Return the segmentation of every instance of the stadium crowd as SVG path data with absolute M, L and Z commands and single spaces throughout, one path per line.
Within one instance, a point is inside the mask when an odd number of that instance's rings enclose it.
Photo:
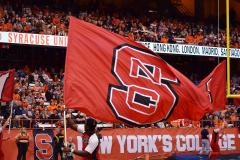
M 175 39 L 180 38 L 184 43 L 211 46 L 220 46 L 224 47 L 226 42 L 225 37 L 226 37 L 224 29 L 219 31 L 219 36 L 216 25 L 192 22 L 188 20 L 182 20 L 167 18 L 151 18 L 148 16 L 144 16 L 140 18 L 128 15 L 127 17 L 116 13 L 112 14 L 101 13 L 100 11 L 80 12 L 78 14 L 74 14 L 70 11 L 64 11 L 52 9 L 48 6 L 43 7 L 33 6 L 30 7 L 22 5 L 18 5 L 18 7 L 14 7 L 3 3 L 4 4 L 0 4 L 0 31 L 7 31 L 31 33 L 66 36 L 68 32 L 69 16 L 73 15 L 81 19 L 111 31 L 122 35 L 136 41 L 144 41 L 168 43 L 180 43 Z M 231 47 L 236 48 L 240 48 L 240 31 L 238 26 L 231 28 Z M 219 37 L 219 44 L 218 41 L 218 35 Z
M 39 124 L 49 124 L 62 125 L 63 113 L 64 109 L 63 96 L 63 82 L 64 76 L 62 71 L 57 72 L 53 69 L 49 70 L 47 68 L 43 69 L 41 68 L 34 71 L 30 71 L 29 67 L 25 66 L 22 70 L 17 70 L 15 77 L 15 82 L 13 100 L 13 120 L 12 127 L 39 127 Z M 186 120 L 179 120 L 170 122 L 161 122 L 153 125 L 152 127 L 158 127 L 162 128 L 169 127 L 201 127 L 207 124 L 211 127 L 217 126 L 222 127 L 238 127 L 240 126 L 239 122 L 240 112 L 239 102 L 230 102 L 231 105 L 227 105 L 226 110 L 206 115 L 201 122 L 194 122 Z M 71 110 L 66 111 L 71 114 L 73 119 L 78 123 L 84 123 L 86 116 L 82 113 L 77 111 Z M 10 112 L 10 107 L 5 107 L 11 104 L 3 104 L 0 110 L 2 115 L 6 118 Z M 125 126 L 119 125 L 115 125 L 118 127 L 123 127 Z M 235 91 L 239 91 L 239 89 L 235 87 Z
M 81 12 L 74 14 L 70 11 L 65 11 L 54 9 L 48 6 L 42 7 L 35 5 L 30 7 L 22 5 L 15 6 L 4 3 L 0 3 L 0 31 L 6 31 L 43 34 L 64 36 L 68 35 L 69 16 L 73 15 L 83 20 L 124 36 L 135 41 L 145 41 L 167 43 L 179 43 L 176 38 L 183 38 L 184 42 L 190 44 L 213 46 L 225 46 L 225 31 L 220 29 L 219 38 L 219 45 L 217 38 L 217 27 L 211 24 L 207 25 L 181 19 L 161 18 L 157 19 L 144 16 L 140 18 L 128 15 L 123 16 L 115 13 L 111 14 L 106 14 L 99 11 Z M 32 72 L 29 67 L 25 67 L 17 71 L 15 77 L 15 83 L 13 99 L 13 120 L 12 127 L 36 127 L 40 124 L 51 124 L 62 125 L 62 121 L 64 108 L 63 97 L 63 71 L 57 72 L 53 69 L 41 68 Z M 215 126 L 230 127 L 235 127 L 239 126 L 240 116 L 240 102 L 233 101 L 228 103 L 226 110 L 206 115 L 201 122 L 194 122 L 186 120 L 181 120 L 170 122 L 161 122 L 153 125 L 156 127 L 200 127 L 207 124 L 211 127 Z M 240 32 L 239 27 L 231 28 L 231 47 L 240 48 Z M 71 114 L 77 123 L 83 123 L 86 117 L 83 113 L 72 110 L 67 110 Z M 232 80 L 232 92 L 240 94 L 240 78 L 235 76 Z M 10 104 L 3 104 L 2 102 L 0 112 L 6 119 L 10 112 L 9 107 L 3 107 Z

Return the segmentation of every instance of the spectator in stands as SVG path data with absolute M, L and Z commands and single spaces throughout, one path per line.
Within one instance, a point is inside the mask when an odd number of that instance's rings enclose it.
M 203 25 L 199 23 L 187 21 L 183 19 L 173 19 L 157 18 L 139 19 L 130 15 L 128 16 L 121 16 L 115 13 L 113 15 L 100 13 L 99 11 L 91 12 L 79 12 L 77 16 L 81 19 L 101 27 L 129 38 L 129 39 L 137 41 L 147 41 L 167 43 L 175 43 L 175 38 L 181 38 L 182 40 L 176 42 L 200 45 L 225 46 L 226 35 L 224 30 L 220 30 L 219 36 L 213 25 Z M 12 6 L 3 6 L 0 18 L 0 31 L 10 31 L 31 33 L 48 34 L 63 36 L 67 35 L 68 32 L 69 16 L 74 14 L 71 12 L 60 13 L 63 11 L 51 8 L 51 6 L 45 7 L 29 8 L 21 4 L 22 8 L 18 10 L 14 10 Z M 235 26 L 234 28 L 231 28 L 231 47 L 240 48 L 239 27 Z
M 20 121 L 23 117 L 23 108 L 22 107 L 17 105 L 15 109 L 14 108 L 15 118 L 14 116 L 15 120 L 12 122 L 16 122 L 14 124 L 15 127 L 22 127 L 21 121 Z
M 60 119 L 60 117 L 56 109 L 52 111 L 50 111 L 50 115 L 48 119 L 50 120 L 50 123 L 57 123 Z

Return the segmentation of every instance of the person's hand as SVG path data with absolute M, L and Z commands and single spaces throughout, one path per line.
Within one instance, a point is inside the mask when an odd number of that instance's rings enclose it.
M 65 153 L 71 152 L 71 149 L 66 147 L 64 147 L 63 150 L 64 154 Z

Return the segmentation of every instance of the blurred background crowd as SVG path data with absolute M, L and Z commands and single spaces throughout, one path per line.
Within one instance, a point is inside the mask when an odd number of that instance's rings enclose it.
M 40 7 L 36 5 L 30 6 L 19 4 L 14 5 L 6 3 L 2 3 L 0 6 L 0 31 L 9 31 L 16 32 L 33 33 L 53 35 L 66 36 L 68 32 L 69 16 L 75 16 L 83 20 L 94 24 L 101 27 L 129 38 L 130 39 L 136 41 L 161 42 L 162 43 L 179 43 L 212 46 L 219 46 L 224 47 L 226 42 L 225 28 L 220 29 L 218 33 L 218 28 L 216 25 L 209 23 L 208 24 L 199 22 L 191 21 L 191 19 L 182 19 L 159 16 L 160 17 L 152 16 L 143 16 L 137 17 L 130 14 L 122 14 L 118 12 L 113 12 L 109 13 L 98 10 L 82 11 L 73 12 L 70 10 L 62 10 L 58 8 L 51 8 L 51 6 L 44 6 Z M 231 26 L 231 47 L 236 48 L 240 48 L 240 31 L 239 26 Z

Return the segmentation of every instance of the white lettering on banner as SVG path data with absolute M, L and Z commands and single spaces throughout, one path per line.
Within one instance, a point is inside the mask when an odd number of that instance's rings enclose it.
M 0 100 L 2 98 L 2 94 L 6 81 L 9 76 L 9 72 L 6 73 L 1 75 L 0 76 Z
M 160 142 L 161 140 L 161 135 L 154 135 L 152 136 L 148 135 L 149 151 L 148 149 L 149 153 L 156 152 L 158 152 L 158 150 L 155 143 L 156 143 L 157 137 Z
M 219 143 L 218 143 L 222 151 L 223 150 L 227 150 L 228 148 L 227 144 L 228 145 L 227 139 L 227 135 L 225 133 L 220 140 L 219 138 Z
M 186 141 L 187 151 L 195 151 L 196 150 L 195 137 L 192 135 L 187 135 L 186 137 Z
M 112 136 L 103 136 L 101 140 L 99 141 L 101 142 L 100 145 L 101 153 L 104 154 L 111 154 L 112 144 Z
M 172 137 L 169 135 L 164 135 L 162 136 L 163 150 L 165 152 L 171 152 L 172 150 Z
M 207 47 L 203 46 L 202 49 L 202 51 L 203 55 L 207 55 L 218 56 L 218 49 L 213 47 Z
M 234 140 L 235 136 L 234 134 L 227 134 L 228 145 L 228 149 L 231 150 L 235 150 L 236 148 L 236 146 L 234 146 L 235 142 Z
M 234 57 L 240 57 L 240 50 L 238 49 L 232 48 L 230 51 L 231 56 Z
M 101 140 L 100 146 L 99 146 L 101 155 L 102 154 L 111 154 L 114 145 L 119 144 L 119 153 L 123 154 L 126 153 L 158 153 L 162 147 L 162 151 L 168 153 L 173 151 L 179 152 L 183 152 L 190 151 L 188 152 L 199 151 L 201 148 L 201 144 L 200 139 L 198 134 L 194 135 L 193 134 L 183 135 L 180 134 L 175 137 L 173 137 L 170 135 L 116 135 L 116 137 L 110 136 L 103 136 Z M 219 145 L 221 150 L 236 150 L 236 145 L 235 138 L 239 138 L 240 134 L 237 135 L 233 134 L 224 134 L 219 140 Z M 82 138 L 81 136 L 77 136 L 77 146 L 78 150 L 82 150 Z M 211 140 L 212 135 L 210 133 L 210 142 Z M 173 148 L 176 148 L 176 150 L 173 150 Z M 119 143 L 115 143 L 115 141 L 117 142 Z
M 226 48 L 217 47 L 201 46 L 192 45 L 178 44 L 166 44 L 162 43 L 144 42 L 138 42 L 140 43 L 151 50 L 156 53 L 167 54 L 171 54 L 188 55 L 207 56 L 222 57 L 226 57 Z M 233 58 L 240 58 L 240 49 L 236 48 L 231 48 L 230 51 L 230 56 Z
M 200 151 L 201 149 L 200 144 L 199 140 L 200 141 L 199 135 L 195 135 L 195 141 L 196 147 L 196 151 Z
M 21 44 L 34 45 L 51 46 L 66 47 L 67 45 L 67 40 L 68 40 L 67 36 L 46 35 L 42 34 L 21 33 L 13 32 L 0 32 L 0 36 L 3 37 L 0 39 L 0 43 L 10 43 Z
M 170 44 L 158 43 L 154 43 L 153 46 L 153 51 L 159 53 L 163 52 L 172 53 L 180 53 L 179 46 L 178 44 Z M 148 46 L 145 46 L 149 48 L 149 44 Z
M 137 142 L 137 137 L 134 135 L 129 135 L 127 138 L 127 147 L 128 153 L 136 153 L 138 148 L 137 145 L 138 147 Z
M 124 153 L 124 147 L 126 139 L 126 135 L 121 135 L 123 136 L 117 135 L 117 139 L 119 143 L 120 147 L 120 153 Z
M 138 138 L 138 153 L 142 153 L 142 149 L 143 147 L 143 152 L 146 153 L 148 153 L 148 141 L 147 143 L 148 139 L 147 141 L 147 136 L 143 135 L 139 135 Z
M 187 54 L 192 55 L 200 55 L 199 46 L 185 45 L 183 46 L 182 47 L 182 53 L 184 54 L 186 54 L 189 55 Z
M 184 152 L 186 150 L 185 137 L 184 135 L 177 135 L 176 138 L 176 147 L 177 151 L 182 152 Z
M 167 54 L 191 55 L 204 56 L 225 57 L 226 57 L 226 48 L 217 47 L 201 46 L 194 45 L 174 44 L 156 43 L 150 42 L 137 42 L 142 44 L 151 50 L 156 53 Z M 10 32 L 0 32 L 0 43 L 11 43 L 20 44 L 35 45 L 50 46 L 63 47 L 67 47 L 68 37 L 66 36 L 47 35 L 39 34 L 24 33 Z M 231 48 L 230 51 L 230 56 L 233 58 L 240 58 L 240 49 L 238 48 Z
M 120 149 L 120 153 L 125 153 L 125 143 L 128 151 L 128 152 L 131 151 L 130 153 L 137 153 L 135 152 L 142 153 L 157 153 L 158 151 L 157 146 L 156 148 L 156 143 L 157 139 L 160 143 L 161 139 L 161 135 L 147 135 L 149 136 L 143 135 L 136 135 L 138 136 L 132 135 L 127 135 L 129 136 L 123 135 L 117 135 L 116 137 L 118 141 Z M 136 146 L 137 148 L 137 149 L 135 148 Z M 127 143 L 126 141 L 127 139 Z
M 224 134 L 222 137 L 222 139 L 219 139 L 219 145 L 222 151 L 223 150 L 236 150 L 235 141 L 234 142 L 235 135 L 233 134 Z

